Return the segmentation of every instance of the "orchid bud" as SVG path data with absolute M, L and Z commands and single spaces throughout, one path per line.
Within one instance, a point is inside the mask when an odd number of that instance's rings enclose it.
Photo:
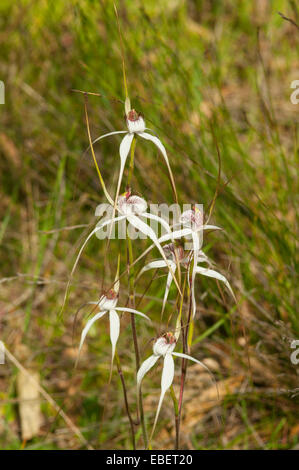
M 159 337 L 155 342 L 153 346 L 153 352 L 155 356 L 164 356 L 167 354 L 171 354 L 174 349 L 176 345 L 176 340 L 174 336 L 170 331 L 163 336 Z
M 144 132 L 145 130 L 145 123 L 143 118 L 141 114 L 138 113 L 133 109 L 127 113 L 126 118 L 127 125 L 129 132 L 129 133 Z

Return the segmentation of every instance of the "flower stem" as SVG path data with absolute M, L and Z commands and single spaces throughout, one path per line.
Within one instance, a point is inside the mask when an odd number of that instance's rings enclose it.
M 127 255 L 129 286 L 129 301 L 131 308 L 135 308 L 135 296 L 134 289 L 135 291 L 134 273 L 135 271 L 132 265 L 134 261 L 132 242 L 127 229 L 126 235 L 127 243 Z M 136 371 L 136 375 L 138 371 L 140 366 L 140 355 L 137 336 L 135 316 L 131 314 L 131 324 L 135 355 Z M 139 421 L 139 412 L 140 414 L 140 418 L 142 429 L 144 444 L 146 450 L 148 441 L 145 420 L 141 390 L 140 390 L 138 399 L 140 409 L 137 408 L 137 421 Z M 130 158 L 130 165 L 128 177 L 127 182 L 127 186 L 129 186 L 131 182 L 132 177 L 134 168 L 134 159 L 136 142 L 136 138 L 134 137 L 132 142 Z
M 175 449 L 178 450 L 179 448 L 179 439 L 180 423 L 180 419 L 178 402 L 176 398 L 175 393 L 173 387 L 173 385 L 171 385 L 170 390 L 171 396 L 173 401 L 175 417 L 176 437 L 175 445 Z
M 115 357 L 117 365 L 117 367 L 119 375 L 122 385 L 124 397 L 125 406 L 127 415 L 129 420 L 131 430 L 132 442 L 133 450 L 136 450 L 135 434 L 134 427 L 134 423 L 130 412 L 128 403 L 126 387 L 124 378 L 119 358 L 117 351 L 115 351 Z
M 183 352 L 185 355 L 187 351 L 189 352 L 192 344 L 188 342 L 189 332 L 189 327 L 191 319 L 192 309 L 192 297 L 191 293 L 192 285 L 192 274 L 193 266 L 192 261 L 190 268 L 189 277 L 190 275 L 190 285 L 188 290 L 189 296 L 189 306 L 187 323 L 184 329 L 182 329 L 183 345 Z M 179 406 L 178 426 L 178 430 L 180 430 L 181 414 L 182 409 L 183 397 L 185 383 L 187 371 L 187 360 L 183 358 L 182 360 L 181 377 L 180 394 L 178 408 Z M 191 331 L 191 342 L 192 338 L 193 331 Z
M 127 186 L 130 186 L 132 178 L 134 167 L 134 161 L 136 142 L 136 138 L 134 135 L 132 142 L 130 156 L 130 161 L 129 172 L 127 182 Z
M 131 315 L 131 323 L 133 340 L 135 353 L 136 375 L 140 366 L 140 356 L 137 335 L 135 317 L 134 315 Z M 144 447 L 147 448 L 147 441 L 148 443 L 147 435 L 143 405 L 141 389 L 140 390 L 138 399 L 140 406 L 140 410 L 137 409 L 137 418 L 139 421 L 139 411 L 140 413 L 140 418 L 142 429 L 144 443 Z M 129 283 L 129 298 L 131 307 L 135 308 L 134 282 L 134 268 L 131 268 L 131 270 L 128 269 Z M 128 267 L 133 263 L 133 254 L 132 243 L 127 230 L 128 261 Z
M 113 204 L 113 201 L 108 192 L 98 165 L 95 155 L 91 137 L 89 122 L 87 106 L 87 96 L 85 93 L 84 97 L 85 115 L 87 130 L 89 141 L 90 146 L 94 162 L 100 182 L 105 195 L 110 204 Z
M 125 91 L 126 104 L 129 100 L 128 90 L 126 73 L 125 61 L 125 57 L 123 41 L 122 37 L 120 24 L 118 12 L 116 5 L 114 3 L 114 7 L 117 21 L 118 31 L 120 43 L 121 52 L 122 62 L 123 79 Z

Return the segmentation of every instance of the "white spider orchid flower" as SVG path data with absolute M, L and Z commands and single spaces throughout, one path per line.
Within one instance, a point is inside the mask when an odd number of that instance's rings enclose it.
M 196 234 L 199 232 L 206 230 L 221 230 L 221 228 L 217 226 L 213 225 L 203 224 L 205 225 L 199 225 L 196 229 L 189 226 L 190 227 L 183 228 L 178 230 L 174 230 L 161 236 L 158 240 L 158 241 L 161 245 L 163 242 L 172 241 L 191 235 L 195 233 Z M 145 250 L 139 257 L 138 260 L 142 258 L 147 254 L 154 248 L 155 244 L 153 244 Z
M 176 344 L 176 338 L 170 331 L 156 340 L 153 346 L 153 354 L 143 362 L 138 371 L 137 376 L 137 397 L 139 397 L 140 389 L 142 381 L 147 372 L 153 367 L 160 358 L 163 358 L 163 367 L 161 381 L 161 392 L 153 427 L 151 434 L 150 442 L 154 433 L 157 422 L 162 404 L 165 394 L 172 384 L 174 377 L 174 363 L 173 356 L 187 359 L 199 364 L 209 372 L 212 377 L 218 393 L 217 385 L 212 373 L 206 365 L 191 356 L 181 353 L 174 352 Z
M 117 210 L 120 215 L 117 217 L 113 217 L 107 221 L 103 222 L 96 226 L 88 236 L 81 247 L 71 272 L 71 276 L 72 276 L 77 265 L 80 257 L 85 246 L 91 237 L 98 231 L 108 225 L 125 219 L 133 226 L 152 240 L 160 252 L 164 260 L 170 271 L 175 283 L 180 291 L 177 281 L 172 270 L 171 263 L 167 260 L 162 247 L 153 229 L 142 220 L 142 218 L 151 219 L 159 222 L 166 230 L 171 238 L 171 230 L 169 224 L 162 218 L 150 213 L 146 212 L 147 204 L 145 200 L 136 195 L 132 195 L 130 189 L 123 195 L 119 196 L 117 206 Z
M 161 152 L 167 166 L 171 180 L 172 186 L 175 187 L 173 177 L 165 147 L 159 139 L 151 134 L 144 131 L 151 129 L 146 128 L 144 119 L 141 114 L 137 112 L 133 109 L 132 109 L 127 112 L 126 117 L 127 130 L 119 131 L 114 131 L 103 135 L 94 140 L 91 144 L 94 144 L 100 140 L 112 135 L 121 134 L 125 134 L 120 144 L 119 150 L 120 156 L 120 169 L 119 174 L 116 195 L 116 199 L 119 193 L 123 175 L 126 162 L 135 135 L 147 140 L 151 141 Z
M 196 274 L 199 274 L 219 280 L 223 282 L 235 300 L 236 300 L 231 287 L 227 279 L 223 275 L 211 268 L 212 264 L 211 261 L 205 253 L 201 250 L 199 250 L 197 258 L 197 264 L 194 269 Z M 177 266 L 176 262 L 175 249 L 176 251 L 178 260 L 182 266 L 189 269 L 189 264 L 191 253 L 186 253 L 181 245 L 177 247 L 172 243 L 164 246 L 163 249 L 171 266 L 173 273 L 175 273 Z M 164 260 L 160 259 L 148 263 L 143 267 L 138 276 L 136 282 L 143 273 L 151 269 L 165 268 L 167 266 Z M 168 272 L 162 307 L 162 315 L 164 311 L 172 282 L 172 278 L 171 273 Z M 208 263 L 209 268 L 202 267 L 198 263 Z M 196 310 L 195 295 L 192 302 Z
M 95 322 L 109 312 L 110 332 L 110 338 L 112 347 L 111 368 L 112 368 L 113 361 L 115 353 L 117 341 L 118 341 L 120 330 L 120 320 L 117 312 L 128 312 L 132 314 L 138 315 L 150 321 L 149 317 L 141 312 L 134 309 L 122 307 L 117 307 L 118 297 L 118 283 L 117 283 L 117 288 L 109 290 L 106 294 L 102 296 L 98 302 L 88 302 L 88 304 L 98 305 L 97 306 L 99 310 L 91 319 L 89 319 L 82 332 L 80 342 L 77 363 L 86 337 L 90 329 Z
M 195 280 L 196 274 L 201 274 L 222 281 L 225 285 L 233 297 L 236 302 L 234 294 L 230 285 L 227 279 L 223 275 L 212 269 L 202 267 L 197 264 L 202 261 L 202 253 L 203 253 L 200 249 L 200 243 L 199 232 L 202 226 L 204 228 L 203 221 L 203 215 L 201 211 L 195 206 L 190 210 L 185 211 L 181 216 L 180 221 L 183 226 L 190 229 L 192 238 L 193 248 L 193 266 L 191 280 L 192 313 L 193 319 L 196 313 L 195 286 Z M 218 229 L 218 227 L 213 227 Z
M 167 245 L 163 246 L 163 249 L 167 259 L 172 269 L 173 273 L 175 273 L 177 266 L 177 260 L 182 266 L 186 267 L 188 263 L 188 258 L 185 251 L 181 245 L 176 246 L 172 243 Z M 147 263 L 141 270 L 136 280 L 136 282 L 143 273 L 151 269 L 156 269 L 163 268 L 167 267 L 167 263 L 164 259 L 160 259 Z M 161 315 L 162 316 L 165 308 L 173 278 L 171 272 L 168 272 L 167 278 L 163 301 Z

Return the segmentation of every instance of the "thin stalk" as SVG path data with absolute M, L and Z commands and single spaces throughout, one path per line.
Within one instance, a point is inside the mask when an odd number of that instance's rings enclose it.
M 125 406 L 127 415 L 129 420 L 131 432 L 133 450 L 136 450 L 135 433 L 134 427 L 134 423 L 130 412 L 128 403 L 126 387 L 124 378 L 119 358 L 117 351 L 115 351 L 115 357 L 117 365 L 117 367 L 119 375 L 122 385 L 124 397 Z
M 127 79 L 126 74 L 125 59 L 124 46 L 122 37 L 120 24 L 117 7 L 116 6 L 114 2 L 114 6 L 116 17 L 119 37 L 120 43 L 121 52 L 122 64 L 123 79 L 125 92 L 125 98 L 126 98 L 125 103 L 125 107 L 126 115 L 130 108 L 130 102 L 128 92 Z
M 128 262 L 127 269 L 129 281 L 129 300 L 131 308 L 135 308 L 135 285 L 134 278 L 135 270 L 133 265 L 134 261 L 133 252 L 133 248 L 132 243 L 127 229 L 126 235 L 127 243 L 127 260 Z M 135 355 L 136 375 L 138 371 L 140 366 L 140 355 L 136 327 L 136 323 L 135 316 L 131 314 L 131 324 Z M 148 440 L 147 435 L 145 420 L 143 405 L 141 390 L 140 390 L 138 399 L 139 401 L 139 410 L 137 406 L 137 420 L 139 423 L 139 412 L 142 429 L 144 444 L 146 449 Z M 134 137 L 131 148 L 129 174 L 128 173 L 127 185 L 129 188 L 131 181 L 132 177 L 134 168 L 134 158 L 135 154 L 136 138 Z
M 89 122 L 87 106 L 87 94 L 84 94 L 84 100 L 85 114 L 87 130 L 92 155 L 98 175 L 99 179 L 105 195 L 109 202 L 109 203 L 113 205 L 113 201 L 108 192 L 100 171 L 95 155 L 91 137 Z
M 171 384 L 170 391 L 171 397 L 173 401 L 175 417 L 176 436 L 175 445 L 175 449 L 178 450 L 179 448 L 179 440 L 180 422 L 179 409 L 178 402 L 176 398 L 174 390 L 172 385 Z
M 188 340 L 188 334 L 192 311 L 192 297 L 191 292 L 192 284 L 191 286 L 192 280 L 192 276 L 193 264 L 191 264 L 189 275 L 190 282 L 189 295 L 189 307 L 187 323 L 185 327 L 182 331 L 183 335 L 183 353 L 186 354 L 187 350 L 189 353 Z M 183 358 L 182 360 L 181 377 L 180 391 L 179 402 L 179 407 L 178 428 L 180 429 L 181 416 L 183 397 L 185 383 L 187 371 L 187 360 Z
M 127 186 L 130 186 L 132 178 L 134 167 L 134 160 L 136 143 L 136 139 L 135 135 L 134 135 L 131 147 L 130 155 L 130 159 L 129 172 L 127 182 Z
M 136 375 L 138 371 L 140 366 L 140 355 L 137 336 L 135 315 L 131 315 L 131 324 L 135 355 L 136 371 Z M 137 417 L 139 421 L 139 412 L 145 448 L 147 448 L 147 441 L 148 443 L 147 434 L 145 420 L 141 390 L 140 389 L 138 400 L 139 400 L 140 410 L 137 409 Z M 135 308 L 134 282 L 134 268 L 131 268 L 131 272 L 128 268 L 129 284 L 129 298 L 131 307 Z M 131 240 L 127 233 L 128 259 L 128 267 L 132 265 L 133 259 L 133 252 Z

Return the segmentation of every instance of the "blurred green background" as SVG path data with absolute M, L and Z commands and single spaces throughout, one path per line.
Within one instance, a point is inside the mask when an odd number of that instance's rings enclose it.
M 205 375 L 196 365 L 189 368 L 182 425 L 181 447 L 192 449 L 281 449 L 298 447 L 298 366 L 291 363 L 291 340 L 298 338 L 298 290 L 296 241 L 298 144 L 298 105 L 290 103 L 291 81 L 299 79 L 298 28 L 278 15 L 278 11 L 299 23 L 299 13 L 295 2 L 286 0 L 222 1 L 202 0 L 130 0 L 117 2 L 124 43 L 129 92 L 133 107 L 142 112 L 149 127 L 155 130 L 167 148 L 181 203 L 211 203 L 217 186 L 218 163 L 216 141 L 220 150 L 222 167 L 220 188 L 212 220 L 226 231 L 207 236 L 204 249 L 230 281 L 238 298 L 237 308 L 219 292 L 213 280 L 200 278 L 197 295 L 201 317 L 196 323 L 192 355 L 207 362 L 215 374 L 222 391 L 220 403 L 216 401 Z M 34 1 L 0 0 L 0 78 L 6 86 L 6 103 L 0 106 L 1 224 L 0 338 L 25 368 L 38 372 L 42 385 L 81 431 L 93 448 L 131 448 L 120 382 L 115 370 L 107 402 L 106 398 L 110 356 L 109 325 L 104 320 L 90 333 L 78 369 L 74 369 L 80 333 L 86 318 L 81 311 L 73 334 L 75 312 L 84 302 L 98 299 L 102 282 L 111 283 L 116 267 L 117 241 L 111 242 L 110 253 L 111 274 L 102 270 L 106 243 L 92 239 L 80 261 L 63 321 L 58 317 L 75 253 L 91 227 L 68 230 L 62 228 L 96 223 L 95 207 L 105 201 L 90 154 L 85 152 L 88 145 L 83 96 L 72 89 L 101 93 L 102 97 L 89 96 L 88 105 L 92 137 L 124 127 L 124 96 L 120 45 L 113 2 L 104 0 Z M 20 433 L 19 399 L 16 387 L 18 369 L 8 360 L 0 368 L 0 449 L 50 449 L 86 447 L 42 397 L 42 424 L 37 435 L 27 442 Z M 137 145 L 133 189 L 151 203 L 174 202 L 165 166 L 153 146 L 141 141 Z M 118 146 L 120 139 L 115 136 L 96 145 L 96 154 L 108 188 L 113 195 L 119 167 Z M 133 411 L 135 400 L 135 366 L 128 318 L 123 318 L 119 349 Z M 166 398 L 152 448 L 173 448 L 174 430 L 172 403 Z M 158 322 L 165 278 L 154 279 L 139 308 Z M 143 387 L 148 427 L 152 426 L 159 390 L 160 368 L 152 372 Z M 140 321 L 137 326 L 143 360 L 151 353 L 149 341 L 157 332 Z M 137 293 L 142 293 L 150 277 L 137 285 Z M 122 302 L 127 300 L 127 280 L 122 287 Z M 102 427 L 100 423 L 104 402 L 106 406 Z M 147 246 L 146 240 L 136 250 L 136 254 Z

